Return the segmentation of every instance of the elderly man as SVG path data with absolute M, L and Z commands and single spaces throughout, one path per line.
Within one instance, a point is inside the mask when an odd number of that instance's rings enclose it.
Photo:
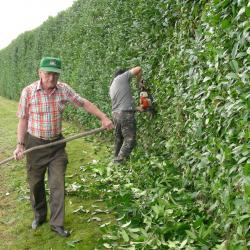
M 35 146 L 42 145 L 62 139 L 63 137 L 61 133 L 62 127 L 62 114 L 67 103 L 71 103 L 76 106 L 81 108 L 100 119 L 102 126 L 107 129 L 112 129 L 113 125 L 110 119 L 92 103 L 79 95 L 67 84 L 58 81 L 61 70 L 61 58 L 45 57 L 40 61 L 39 76 L 41 78 L 23 89 L 20 99 L 17 115 L 19 119 L 17 134 L 18 141 L 17 146 L 13 154 L 16 160 L 22 159 L 24 150 Z M 34 212 L 34 219 L 32 223 L 32 228 L 35 229 L 40 225 L 46 221 L 47 212 L 47 208 L 44 179 L 46 170 L 48 170 L 48 182 L 50 190 L 50 223 L 51 229 L 60 235 L 66 237 L 70 235 L 69 231 L 64 229 L 64 220 L 65 172 L 68 161 L 65 149 L 66 143 L 27 153 L 27 177 L 30 189 L 30 196 L 32 205 Z

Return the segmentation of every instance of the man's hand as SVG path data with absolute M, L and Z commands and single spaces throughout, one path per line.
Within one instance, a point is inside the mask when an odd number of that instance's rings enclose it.
M 136 107 L 136 111 L 141 112 L 145 111 L 144 110 L 141 106 L 137 106 L 139 107 Z
M 24 156 L 23 151 L 24 153 L 25 147 L 22 145 L 18 144 L 14 152 L 13 153 L 14 159 L 17 160 L 21 160 Z
M 101 119 L 102 127 L 108 129 L 106 130 L 110 130 L 114 128 L 114 126 L 112 122 L 109 118 L 105 116 L 106 117 L 104 117 Z
M 144 80 L 142 79 L 138 82 L 139 88 L 144 88 L 145 87 Z

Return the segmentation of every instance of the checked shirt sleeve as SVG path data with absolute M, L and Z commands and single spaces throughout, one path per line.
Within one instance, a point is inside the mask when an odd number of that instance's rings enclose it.
M 19 102 L 17 114 L 16 114 L 18 118 L 22 119 L 24 118 L 28 118 L 29 114 L 28 116 L 28 93 L 27 88 L 24 88 L 21 94 L 20 100 Z
M 67 97 L 68 101 L 74 105 L 74 106 L 79 107 L 83 107 L 85 103 L 86 99 L 83 98 L 73 90 L 70 86 L 66 85 L 67 87 Z

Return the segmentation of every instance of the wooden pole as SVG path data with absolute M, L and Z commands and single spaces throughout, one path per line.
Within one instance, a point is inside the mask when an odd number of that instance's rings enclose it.
M 35 150 L 41 149 L 57 145 L 63 143 L 67 142 L 83 137 L 90 135 L 95 134 L 104 130 L 106 129 L 102 127 L 100 128 L 94 129 L 89 131 L 78 134 L 70 137 L 53 142 L 47 144 L 36 146 L 24 151 L 24 154 L 26 154 Z M 12 156 L 0 162 L 0 165 L 4 164 L 14 159 L 14 156 Z

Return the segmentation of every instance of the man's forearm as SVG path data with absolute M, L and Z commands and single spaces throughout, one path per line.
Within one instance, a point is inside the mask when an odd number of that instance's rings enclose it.
M 140 70 L 138 74 L 136 76 L 137 83 L 140 83 L 142 79 L 142 71 Z
M 106 118 L 106 115 L 92 103 L 87 100 L 86 100 L 84 105 L 83 108 L 89 113 L 93 115 L 94 115 L 101 120 L 104 118 Z
M 108 130 L 110 130 L 114 128 L 112 121 L 107 117 L 105 113 L 104 113 L 98 108 L 94 104 L 87 100 L 85 100 L 83 108 L 89 113 L 95 116 L 100 119 L 102 127 Z
M 135 76 L 138 83 L 141 81 L 142 75 L 142 68 L 139 66 L 137 66 L 135 67 L 131 69 L 130 68 L 131 73 Z
M 17 131 L 17 137 L 18 143 L 24 143 L 24 141 L 25 135 L 27 131 L 27 127 L 28 123 L 27 119 L 19 119 L 19 121 Z

